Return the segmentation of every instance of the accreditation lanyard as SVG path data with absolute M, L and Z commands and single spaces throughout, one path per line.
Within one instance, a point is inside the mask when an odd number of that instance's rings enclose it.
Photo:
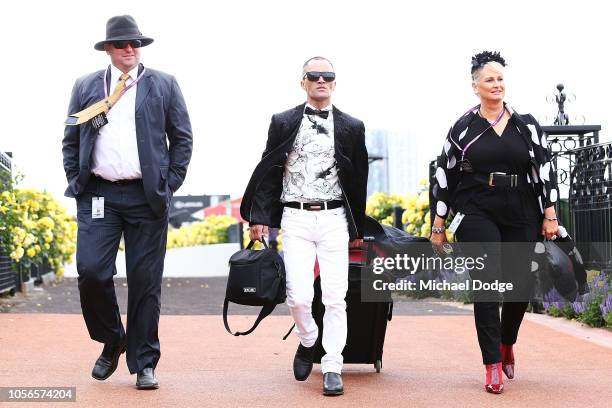
M 467 151 L 471 146 L 473 144 L 486 132 L 491 128 L 497 125 L 501 120 L 506 110 L 505 105 L 497 117 L 494 122 L 489 122 L 489 126 L 483 131 L 479 134 L 470 142 L 463 148 L 456 142 L 450 136 L 449 138 L 454 145 L 462 152 L 461 158 L 461 162 L 465 162 L 465 155 Z M 476 105 L 465 113 L 464 116 L 470 112 L 473 112 L 480 107 L 480 105 Z
M 137 84 L 146 72 L 146 68 L 143 67 L 143 71 L 141 73 L 130 85 L 123 89 L 120 95 L 120 97 L 131 88 Z M 104 90 L 105 98 L 109 97 L 108 92 L 108 88 L 107 79 L 108 73 L 110 69 L 110 65 L 109 65 L 106 70 L 103 79 L 104 77 Z

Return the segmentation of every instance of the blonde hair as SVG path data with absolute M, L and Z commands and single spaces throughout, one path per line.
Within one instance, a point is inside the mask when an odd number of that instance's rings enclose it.
M 495 69 L 501 72 L 503 72 L 504 66 L 500 63 L 496 61 L 489 61 L 481 67 L 476 70 L 472 73 L 472 82 L 476 82 L 479 80 L 481 72 L 485 66 L 490 66 Z

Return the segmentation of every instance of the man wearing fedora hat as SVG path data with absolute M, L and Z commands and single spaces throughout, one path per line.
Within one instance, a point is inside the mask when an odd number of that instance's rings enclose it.
M 142 35 L 133 17 L 126 15 L 109 18 L 107 23 L 105 40 L 95 44 L 94 49 L 107 52 L 111 63 L 107 68 L 78 78 L 73 88 L 63 141 L 63 161 L 68 183 L 67 196 L 76 198 L 78 223 L 77 256 L 78 284 L 84 319 L 91 338 L 105 345 L 93 368 L 92 377 L 103 381 L 115 372 L 121 354 L 127 350 L 127 363 L 130 373 L 137 373 L 137 389 L 159 388 L 154 371 L 160 356 L 158 332 L 162 274 L 166 247 L 169 204 L 173 194 L 183 183 L 192 152 L 192 134 L 188 112 L 176 79 L 171 75 L 145 67 L 139 63 L 141 48 L 152 43 L 153 39 Z M 114 288 L 115 260 L 122 235 L 124 239 L 128 285 L 127 325 L 123 328 Z

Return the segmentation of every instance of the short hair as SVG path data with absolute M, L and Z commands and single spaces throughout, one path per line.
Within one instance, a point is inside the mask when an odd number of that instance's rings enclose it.
M 303 66 L 302 75 L 303 76 L 305 75 L 307 71 L 306 70 L 307 67 L 311 61 L 320 60 L 328 62 L 331 66 L 333 70 L 334 68 L 332 62 L 328 59 L 324 57 L 320 56 L 314 56 L 316 57 L 312 57 L 304 62 Z
M 483 51 L 471 57 L 471 74 L 474 81 L 478 78 L 478 74 L 483 67 L 489 63 L 494 62 L 499 64 L 503 67 L 507 66 L 506 65 L 505 59 L 501 56 L 499 52 L 493 51 Z

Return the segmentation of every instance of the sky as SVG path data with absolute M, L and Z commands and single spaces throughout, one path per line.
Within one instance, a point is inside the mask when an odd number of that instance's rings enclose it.
M 418 167 L 426 177 L 427 163 L 440 153 L 448 127 L 463 113 L 478 102 L 472 91 L 469 72 L 471 55 L 483 50 L 498 50 L 506 60 L 506 100 L 520 113 L 531 113 L 543 124 L 551 124 L 557 106 L 547 100 L 561 81 L 576 99 L 565 108 L 574 124 L 601 124 L 601 140 L 610 140 L 612 83 L 608 74 L 611 60 L 609 12 L 602 1 L 456 1 L 416 2 L 380 0 L 376 1 L 227 1 L 221 2 L 109 0 L 94 8 L 90 1 L 24 1 L 0 4 L 0 35 L 5 39 L 0 67 L 2 81 L 0 151 L 13 151 L 15 168 L 25 177 L 21 185 L 51 192 L 74 213 L 74 200 L 61 197 L 67 184 L 62 165 L 61 144 L 69 97 L 75 79 L 87 73 L 106 68 L 110 61 L 106 53 L 93 50 L 93 44 L 104 39 L 107 18 L 125 13 L 134 16 L 142 33 L 156 41 L 142 50 L 142 64 L 176 76 L 187 103 L 192 122 L 194 150 L 186 181 L 177 194 L 230 194 L 233 198 L 240 197 L 264 148 L 271 115 L 302 103 L 306 97 L 299 85 L 302 63 L 311 56 L 322 55 L 332 60 L 338 77 L 333 102 L 339 109 L 364 121 L 367 129 L 385 129 L 417 140 L 419 161 L 405 164 Z

